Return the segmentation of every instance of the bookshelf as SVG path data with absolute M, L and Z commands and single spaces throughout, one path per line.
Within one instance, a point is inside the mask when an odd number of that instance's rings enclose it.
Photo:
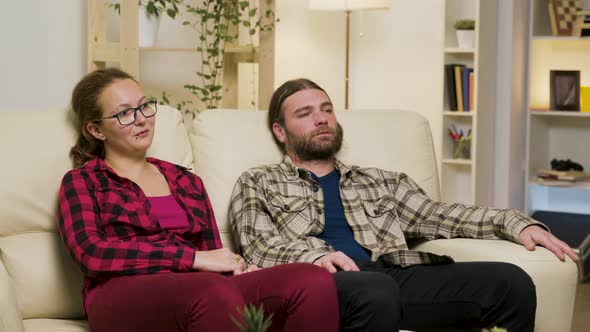
M 445 17 L 444 24 L 445 38 L 443 50 L 444 64 L 460 64 L 472 68 L 474 73 L 472 99 L 473 107 L 468 111 L 453 110 L 448 90 L 450 88 L 446 72 L 443 84 L 443 93 L 442 128 L 441 191 L 443 201 L 451 203 L 458 202 L 468 204 L 491 205 L 493 197 L 493 129 L 495 106 L 495 63 L 496 41 L 496 22 L 497 2 L 486 0 L 446 0 L 445 5 Z M 459 19 L 475 19 L 475 38 L 473 47 L 465 48 L 459 47 L 453 23 Z M 471 129 L 470 156 L 454 156 L 455 143 L 448 134 L 448 128 L 453 125 L 464 133 Z
M 115 63 L 140 81 L 140 69 L 141 54 L 147 52 L 173 52 L 180 53 L 193 52 L 197 55 L 196 48 L 138 47 L 138 0 L 121 0 L 120 27 L 119 42 L 112 42 L 107 40 L 107 31 L 106 0 L 89 0 L 87 7 L 87 68 L 88 72 Z M 268 105 L 274 88 L 274 30 L 259 33 L 259 38 L 253 62 L 258 63 L 258 105 Z M 244 45 L 227 45 L 224 57 L 223 82 L 224 90 L 221 108 L 238 108 L 238 64 L 245 62 L 251 62 L 251 48 Z M 259 13 L 264 13 L 269 9 L 274 10 L 274 1 L 260 1 Z
M 585 167 L 585 171 L 590 170 L 590 153 L 587 145 L 590 140 L 590 113 L 571 111 L 555 111 L 549 109 L 550 70 L 581 70 L 581 86 L 590 86 L 590 39 L 570 36 L 552 36 L 551 28 L 546 0 L 533 0 L 529 11 L 529 56 L 528 75 L 527 128 L 525 172 L 526 176 L 525 193 L 526 212 L 530 214 L 539 210 L 590 214 L 590 182 L 581 182 L 562 187 L 545 185 L 536 179 L 535 174 L 538 169 L 550 168 L 550 162 L 553 158 L 562 159 L 572 159 Z

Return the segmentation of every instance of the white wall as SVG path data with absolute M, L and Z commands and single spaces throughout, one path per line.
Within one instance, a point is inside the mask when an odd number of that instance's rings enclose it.
M 415 1 L 411 0 L 391 0 L 390 10 L 353 12 L 351 20 L 350 94 L 350 109 L 402 109 L 419 112 L 429 120 L 433 133 L 436 152 L 440 155 L 443 68 L 444 0 Z M 310 11 L 306 0 L 277 0 L 277 13 L 281 20 L 276 29 L 276 64 L 275 85 L 280 85 L 286 80 L 298 77 L 307 77 L 317 82 L 330 94 L 336 108 L 344 109 L 345 12 Z
M 498 14 L 498 27 L 497 78 L 496 97 L 497 103 L 494 151 L 495 158 L 494 169 L 494 205 L 503 208 L 510 207 L 524 209 L 524 165 L 526 137 L 526 100 L 527 96 L 526 85 L 527 52 L 528 20 L 528 2 L 513 0 L 499 1 Z
M 0 111 L 15 111 L 25 109 L 67 108 L 73 87 L 85 70 L 86 48 L 86 1 L 58 0 L 46 1 L 30 0 L 4 1 L 0 13 L 0 40 L 2 47 L 0 54 Z

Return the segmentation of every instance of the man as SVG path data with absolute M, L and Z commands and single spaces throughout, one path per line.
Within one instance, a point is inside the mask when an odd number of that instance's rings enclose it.
M 325 91 L 312 81 L 299 79 L 286 82 L 273 93 L 268 114 L 268 126 L 285 155 L 281 164 L 262 166 L 248 170 L 238 180 L 233 191 L 230 209 L 230 219 L 236 239 L 247 262 L 263 267 L 292 262 L 310 262 L 333 272 L 338 292 L 342 329 L 349 331 L 393 331 L 401 328 L 413 330 L 501 326 L 511 331 L 533 331 L 536 300 L 534 284 L 526 273 L 513 264 L 488 262 L 453 263 L 450 257 L 409 250 L 405 238 L 439 238 L 466 237 L 486 239 L 506 239 L 523 244 L 529 251 L 542 244 L 564 261 L 566 256 L 578 260 L 574 250 L 545 230 L 545 226 L 512 209 L 505 210 L 446 204 L 430 200 L 421 188 L 405 174 L 347 165 L 334 158 L 342 145 L 343 131 L 336 119 L 331 102 Z

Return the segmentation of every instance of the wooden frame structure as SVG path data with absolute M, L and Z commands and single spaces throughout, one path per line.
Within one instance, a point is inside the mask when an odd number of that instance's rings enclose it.
M 140 58 L 141 52 L 196 52 L 196 48 L 162 48 L 158 47 L 140 48 L 138 44 L 138 0 L 120 0 L 120 42 L 111 42 L 107 40 L 106 31 L 107 31 L 106 0 L 88 0 L 87 9 L 87 39 L 88 51 L 87 68 L 88 72 L 101 68 L 105 68 L 109 62 L 119 63 L 121 68 L 140 81 Z M 275 39 L 274 30 L 259 33 L 259 44 L 256 48 L 253 62 L 259 64 L 258 75 L 258 102 L 259 108 L 266 108 L 269 103 L 274 87 L 274 49 Z M 238 108 L 238 63 L 252 62 L 250 46 L 236 45 L 227 45 L 224 57 L 223 82 L 224 89 L 221 107 L 226 108 Z M 259 12 L 263 14 L 269 9 L 275 10 L 275 0 L 260 0 Z

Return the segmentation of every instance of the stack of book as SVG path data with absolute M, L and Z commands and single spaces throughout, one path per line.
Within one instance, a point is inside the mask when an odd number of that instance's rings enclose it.
M 572 185 L 577 182 L 590 180 L 590 174 L 583 171 L 559 171 L 553 170 L 541 169 L 536 172 L 536 175 L 540 183 L 544 185 L 563 186 L 567 186 Z
M 447 97 L 449 102 L 449 109 L 452 111 L 468 112 L 473 110 L 473 101 L 474 73 L 473 69 L 463 64 L 445 64 L 445 81 Z

